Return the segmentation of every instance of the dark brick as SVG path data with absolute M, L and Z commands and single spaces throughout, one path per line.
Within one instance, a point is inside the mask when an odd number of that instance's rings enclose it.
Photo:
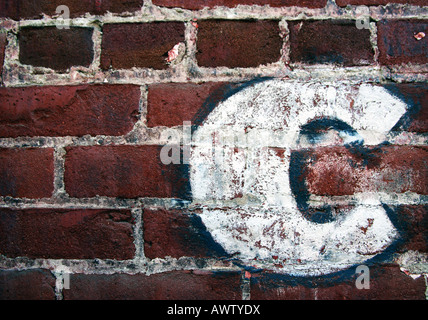
M 8 270 L 0 270 L 0 300 L 55 300 L 55 278 L 48 270 L 35 269 L 33 270 L 20 271 Z
M 114 69 L 129 69 L 135 67 L 159 69 L 168 69 L 167 59 L 168 53 L 177 43 L 184 42 L 184 23 L 180 22 L 153 22 L 155 23 L 121 24 L 107 24 L 103 26 L 103 38 L 102 43 L 101 66 L 105 71 L 111 67 Z
M 72 27 L 69 29 L 59 29 L 56 27 L 25 27 L 20 29 L 19 38 L 19 47 L 20 45 L 19 59 L 21 63 L 36 66 L 50 68 L 59 71 L 65 71 L 74 66 L 78 66 L 89 67 L 93 60 L 94 52 L 93 54 L 92 28 Z
M 142 7 L 144 0 L 101 0 L 34 0 L 30 1 L 26 0 L 3 0 L 0 4 L 0 17 L 8 17 L 16 20 L 34 18 L 34 19 L 41 18 L 43 13 L 52 16 L 56 16 L 56 8 L 61 5 L 65 5 L 69 7 L 70 11 L 70 17 L 76 17 L 85 15 L 86 12 L 95 15 L 100 15 L 109 12 L 115 13 L 132 12 L 139 10 Z
M 427 182 L 428 166 L 428 149 L 421 147 L 395 146 L 387 146 L 380 148 L 352 149 L 336 146 L 334 147 L 322 147 L 312 150 L 301 151 L 308 167 L 302 171 L 306 179 L 306 185 L 310 193 L 320 195 L 351 195 L 358 192 L 385 192 L 396 193 L 413 192 L 426 195 L 428 191 Z
M 428 35 L 418 41 L 415 37 L 415 35 L 421 32 L 428 34 L 428 20 L 409 20 L 383 20 L 378 22 L 378 33 L 379 61 L 381 64 L 388 65 L 404 64 L 409 63 L 423 64 L 428 63 Z
M 201 220 L 197 215 L 187 213 L 177 210 L 173 210 L 169 211 L 161 209 L 146 209 L 143 214 L 144 236 L 144 246 L 145 256 L 151 259 L 158 258 L 164 258 L 168 256 L 175 258 L 179 258 L 183 256 L 202 257 L 218 257 L 227 255 L 223 248 L 214 241 Z
M 51 197 L 53 192 L 54 171 L 53 150 L 49 148 L 43 149 L 37 149 L 33 148 L 27 149 L 6 149 L 0 148 L 0 196 L 8 196 L 22 198 L 38 198 Z
M 422 6 L 426 6 L 426 4 L 425 0 L 336 0 L 336 4 L 339 6 L 344 7 L 348 5 L 364 5 L 369 6 L 380 5 L 384 5 L 392 3 L 405 4 L 415 5 Z
M 232 272 L 174 271 L 147 276 L 142 274 L 132 275 L 126 274 L 98 275 L 72 274 L 70 277 L 70 290 L 63 290 L 64 300 L 241 300 L 240 278 L 240 274 Z
M 342 279 L 338 276 L 333 276 L 325 278 L 304 278 L 282 277 L 280 275 L 268 274 L 254 274 L 251 279 L 251 299 L 254 300 L 425 300 L 425 279 L 421 276 L 415 280 L 401 272 L 398 266 L 392 265 L 385 265 L 383 266 L 370 266 L 370 289 L 358 289 L 355 284 L 358 274 L 355 274 L 355 266 L 349 270 L 353 275 L 349 274 L 348 278 Z
M 327 0 L 259 0 L 205 0 L 201 1 L 183 0 L 154 0 L 151 2 L 155 5 L 169 7 L 178 7 L 187 9 L 192 10 L 199 10 L 205 7 L 212 8 L 218 6 L 235 7 L 239 5 L 259 5 L 261 6 L 268 5 L 272 7 L 279 7 L 296 6 L 312 8 L 320 8 L 325 7 Z
M 288 22 L 290 31 L 290 59 L 293 63 L 297 62 L 311 64 L 334 64 L 346 66 L 365 65 L 369 65 L 373 63 L 374 59 L 374 52 L 370 40 L 370 31 L 366 29 L 357 29 L 355 21 L 345 20 L 346 21 L 325 20 L 323 21 L 292 21 Z
M 278 21 L 262 20 L 264 21 L 237 21 L 215 20 L 203 20 L 198 22 L 199 27 L 198 32 L 197 46 L 198 50 L 196 56 L 199 66 L 208 67 L 216 67 L 220 66 L 231 67 L 255 67 L 279 61 L 283 42 L 280 33 Z
M 6 88 L 0 89 L 0 137 L 37 136 L 73 136 L 96 135 L 122 135 L 131 131 L 137 119 L 140 96 L 140 86 L 124 85 L 82 85 L 76 86 Z
M 402 240 L 396 252 L 403 252 L 411 250 L 427 253 L 428 251 L 428 206 L 408 205 L 403 205 L 396 208 L 391 207 L 395 213 L 396 226 L 399 230 L 399 231 Z
M 1 253 L 8 257 L 16 257 L 23 256 L 31 258 L 64 259 L 132 259 L 135 253 L 135 248 L 133 243 L 132 220 L 131 212 L 124 210 L 94 210 L 34 209 L 16 210 L 1 208 L 0 213 L 0 241 Z
M 97 146 L 95 147 L 71 147 L 67 149 L 65 168 L 65 180 L 66 190 L 70 196 L 81 198 L 100 196 L 131 198 L 144 197 L 187 198 L 189 190 L 188 170 L 187 165 L 177 165 L 173 164 L 163 165 L 160 158 L 161 146 Z
M 148 92 L 147 123 L 148 127 L 165 126 L 172 127 L 182 125 L 184 121 L 193 121 L 206 101 L 208 97 L 224 86 L 224 83 L 204 83 L 200 84 L 186 83 L 169 83 L 165 84 L 159 84 L 149 85 Z

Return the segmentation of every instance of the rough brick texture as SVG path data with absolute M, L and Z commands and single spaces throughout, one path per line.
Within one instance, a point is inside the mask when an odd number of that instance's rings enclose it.
M 428 189 L 426 183 L 428 176 L 428 152 L 426 148 L 398 146 L 390 147 L 364 149 L 339 147 L 320 147 L 312 152 L 308 152 L 303 156 L 310 161 L 307 171 L 307 186 L 310 193 L 321 195 L 350 195 L 361 192 L 393 192 L 397 193 L 414 192 L 421 194 L 428 194 Z
M 143 275 L 129 275 L 125 274 L 103 275 L 85 275 L 81 274 L 71 275 L 70 280 L 71 285 L 69 290 L 64 291 L 64 300 L 123 300 L 241 300 L 240 279 L 240 274 L 233 272 L 203 272 L 177 271 L 175 272 L 168 272 L 149 276 Z
M 197 215 L 177 210 L 168 211 L 160 209 L 156 210 L 145 209 L 143 215 L 144 226 L 145 252 L 146 257 L 153 259 L 158 258 L 172 257 L 177 258 L 184 256 L 201 257 L 223 257 L 227 256 L 223 249 L 214 241 L 199 217 Z
M 428 63 L 428 36 L 418 40 L 415 36 L 421 32 L 428 35 L 428 20 L 383 20 L 377 23 L 378 29 L 378 44 L 380 53 L 379 58 L 380 63 L 387 65 L 414 63 L 423 64 Z
M 110 68 L 117 69 L 127 69 L 135 67 L 145 68 L 162 69 L 168 68 L 167 60 L 169 51 L 177 44 L 184 41 L 184 23 L 180 22 L 153 22 L 155 23 L 131 24 L 106 24 L 103 28 L 102 54 L 101 59 L 101 67 L 106 70 Z
M 0 137 L 39 136 L 74 136 L 95 135 L 122 135 L 131 131 L 137 119 L 140 96 L 141 95 L 139 86 L 125 85 L 82 85 L 80 86 L 56 86 L 9 88 L 0 88 Z
M 4 58 L 6 45 L 7 45 L 7 38 L 6 33 L 2 33 L 4 32 L 0 33 L 0 79 L 1 79 L 3 71 Z
M 53 190 L 54 172 L 53 153 L 53 149 L 48 148 L 44 149 L 37 149 L 33 148 L 27 149 L 10 149 L 0 148 L 0 196 L 9 196 L 19 198 L 38 198 L 51 197 Z
M 321 278 L 311 278 L 301 281 L 294 278 L 287 278 L 270 274 L 254 275 L 251 279 L 251 299 L 258 300 L 357 300 L 425 300 L 425 281 L 422 276 L 416 279 L 407 276 L 395 266 L 384 265 L 384 266 L 372 267 L 370 273 L 370 289 L 356 289 L 355 282 L 358 274 L 351 276 L 351 274 L 344 278 L 339 275 L 325 279 Z M 350 271 L 355 272 L 355 268 L 351 268 Z
M 55 278 L 49 271 L 40 269 L 33 269 L 35 270 L 15 271 L 0 270 L 0 300 L 55 300 Z
M 0 213 L 0 243 L 1 253 L 8 257 L 19 257 L 23 256 L 31 258 L 72 259 L 132 259 L 135 252 L 132 233 L 132 216 L 128 210 L 91 210 L 37 209 L 16 210 L 1 208 Z
M 42 28 L 34 27 L 25 27 L 20 30 L 19 39 L 20 52 L 19 53 L 19 59 L 22 64 L 26 64 L 38 67 L 44 67 L 53 69 L 59 71 L 65 71 L 74 66 L 78 66 L 89 67 L 94 57 L 92 37 L 93 29 L 91 28 L 70 27 L 70 29 L 61 29 L 54 27 L 46 27 Z
M 208 67 L 216 67 L 220 66 L 231 67 L 255 67 L 278 61 L 281 55 L 282 41 L 278 24 L 278 21 L 234 21 L 212 20 L 204 20 L 198 22 L 198 38 L 197 45 L 198 51 L 196 56 L 199 66 Z
M 361 29 L 356 28 L 355 21 L 340 21 L 328 20 L 324 21 L 289 21 L 290 37 L 290 61 L 311 64 L 334 64 L 346 66 L 363 65 L 368 65 L 373 63 L 374 59 L 374 52 L 370 42 L 370 31 L 367 29 Z
M 69 7 L 71 17 L 75 17 L 82 16 L 86 13 L 97 15 L 105 14 L 107 12 L 117 13 L 132 12 L 139 10 L 143 4 L 144 0 L 129 0 L 125 1 L 115 0 L 104 0 L 102 1 L 96 0 L 37 0 L 33 1 L 19 0 L 3 0 L 0 5 L 0 17 L 9 17 L 16 20 L 23 19 L 38 18 L 42 18 L 43 14 L 53 16 L 57 15 L 56 8 L 61 5 L 65 5 Z
M 312 1 L 308 0 L 226 0 L 205 0 L 201 1 L 183 0 L 153 0 L 152 3 L 156 5 L 170 7 L 178 7 L 193 10 L 198 10 L 202 9 L 206 7 L 211 8 L 218 6 L 235 7 L 239 5 L 261 5 L 259 6 L 268 5 L 273 7 L 298 6 L 312 8 L 317 8 L 326 6 L 327 0 L 316 0 Z
M 106 146 L 104 147 L 71 147 L 67 149 L 65 168 L 65 176 L 66 190 L 71 197 L 93 197 L 98 195 L 103 196 L 129 198 L 146 197 L 187 198 L 186 192 L 188 180 L 185 165 L 163 165 L 160 158 L 161 146 Z

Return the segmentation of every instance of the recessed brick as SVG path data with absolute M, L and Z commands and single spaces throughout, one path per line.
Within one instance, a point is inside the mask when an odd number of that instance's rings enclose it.
M 184 256 L 201 257 L 215 257 L 228 256 L 223 248 L 214 241 L 201 220 L 197 215 L 184 212 L 179 210 L 145 209 L 143 214 L 144 236 L 144 248 L 145 256 L 151 259 L 168 257 L 179 258 Z
M 379 21 L 377 25 L 378 31 L 379 63 L 386 65 L 391 65 L 411 63 L 422 64 L 428 63 L 428 37 L 425 36 L 419 40 L 414 36 L 420 33 L 428 34 L 428 20 L 409 20 L 385 20 Z
M 357 29 L 355 21 L 345 20 L 338 21 L 334 20 L 324 20 L 322 21 L 292 21 L 288 22 L 290 31 L 290 60 L 294 63 L 319 64 L 333 64 L 346 66 L 369 65 L 374 62 L 374 52 L 370 40 L 370 31 L 366 29 Z
M 0 300 L 55 300 L 55 278 L 50 271 L 38 269 L 34 269 L 32 270 L 19 271 L 11 270 L 0 270 Z
M 44 67 L 53 69 L 57 71 L 65 71 L 74 66 L 78 66 L 89 67 L 92 62 L 94 57 L 92 36 L 93 28 L 73 27 L 66 29 L 59 29 L 56 27 L 24 27 L 20 29 L 19 38 L 19 59 L 21 63 L 38 67 Z
M 137 120 L 140 96 L 141 95 L 139 86 L 125 85 L 83 85 L 79 86 L 50 86 L 38 87 L 0 88 L 0 137 L 39 136 L 73 136 L 96 135 L 122 135 L 130 132 Z
M 183 0 L 154 0 L 151 2 L 155 5 L 169 7 L 177 7 L 192 10 L 198 10 L 202 9 L 206 7 L 211 8 L 218 6 L 235 7 L 239 5 L 259 5 L 261 6 L 268 5 L 272 7 L 282 7 L 295 6 L 313 8 L 318 8 L 325 7 L 327 1 L 325 0 L 260 0 L 205 0 L 201 1 Z
M 10 149 L 0 148 L 0 196 L 9 196 L 19 198 L 38 198 L 51 197 L 53 192 L 54 172 L 53 149 L 48 148 Z
M 427 3 L 423 0 L 337 0 L 335 1 L 338 6 L 344 7 L 348 5 L 364 5 L 369 6 L 382 5 L 386 5 L 391 3 L 406 4 L 416 5 L 421 6 L 425 6 Z
M 129 0 L 125 1 L 117 0 L 104 0 L 102 1 L 96 0 L 34 0 L 30 1 L 26 0 L 5 0 L 0 3 L 0 17 L 8 17 L 16 20 L 33 18 L 35 19 L 42 18 L 43 14 L 53 16 L 57 15 L 56 8 L 61 5 L 66 5 L 70 11 L 70 17 L 77 17 L 85 15 L 86 12 L 94 15 L 100 15 L 109 12 L 116 13 L 133 12 L 139 10 L 142 6 L 144 2 L 143 0 Z
M 188 165 L 171 164 L 163 165 L 160 158 L 161 146 L 97 146 L 95 147 L 71 147 L 67 149 L 65 168 L 65 182 L 66 190 L 71 197 L 84 198 L 88 197 L 103 196 L 127 198 L 147 197 L 174 198 L 188 199 L 190 191 L 188 176 Z
M 147 276 L 143 274 L 130 275 L 126 274 L 99 275 L 93 274 L 74 274 L 70 275 L 70 290 L 63 290 L 64 300 L 240 300 L 242 297 L 240 286 L 240 273 L 232 272 L 211 272 L 173 271 Z
M 135 67 L 143 68 L 164 69 L 168 69 L 167 59 L 169 51 L 177 44 L 184 41 L 184 23 L 180 22 L 154 22 L 152 23 L 118 24 L 105 24 L 103 27 L 103 33 L 101 63 L 101 68 L 105 70 L 110 68 L 117 69 L 129 69 Z
M 223 66 L 232 68 L 237 67 L 255 67 L 279 61 L 281 55 L 282 43 L 283 41 L 280 35 L 278 21 L 263 20 L 259 21 L 253 21 L 249 20 L 243 21 L 209 20 L 203 20 L 198 22 L 199 27 L 198 30 L 197 49 L 198 49 L 196 56 L 199 66 L 206 67 L 218 67 Z
M 269 273 L 255 274 L 251 277 L 251 299 L 254 300 L 425 300 L 425 281 L 422 276 L 416 279 L 411 278 L 405 274 L 395 265 L 378 265 L 374 266 L 369 266 L 370 282 L 370 289 L 358 289 L 356 286 L 356 281 L 359 274 L 355 273 L 355 267 L 351 268 L 348 278 L 341 279 L 340 275 L 333 275 L 329 277 L 311 278 L 304 279 L 300 278 L 286 277 Z
M 3 255 L 13 258 L 23 256 L 31 258 L 62 259 L 92 259 L 96 258 L 105 259 L 133 259 L 135 252 L 135 248 L 133 243 L 132 218 L 130 211 L 124 210 L 77 210 L 55 209 L 33 209 L 17 210 L 2 208 L 0 212 L 0 245 Z

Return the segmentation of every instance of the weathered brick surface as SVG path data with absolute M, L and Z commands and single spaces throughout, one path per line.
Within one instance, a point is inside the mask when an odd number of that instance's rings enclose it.
M 214 241 L 199 217 L 193 214 L 179 210 L 165 210 L 161 209 L 155 210 L 146 209 L 143 214 L 144 236 L 145 244 L 144 246 L 145 256 L 151 259 L 158 258 L 172 257 L 177 258 L 184 256 L 201 257 L 223 257 L 227 256 L 226 252 Z
M 59 71 L 65 71 L 74 66 L 78 66 L 89 67 L 92 62 L 94 54 L 92 36 L 93 28 L 71 27 L 68 29 L 60 29 L 56 27 L 25 27 L 20 29 L 19 38 L 19 44 L 20 48 L 19 55 L 19 59 L 21 63 L 38 67 L 44 67 L 53 69 Z
M 149 85 L 148 90 L 148 99 L 147 124 L 149 127 L 164 126 L 170 127 L 183 125 L 183 121 L 189 121 L 193 124 L 208 98 L 213 95 L 216 98 L 221 98 L 222 88 L 226 86 L 224 83 L 202 83 L 198 84 L 188 83 L 169 83 L 167 84 L 159 84 Z
M 206 7 L 211 8 L 218 6 L 235 7 L 239 5 L 268 5 L 272 7 L 279 7 L 296 6 L 312 8 L 316 8 L 325 7 L 327 0 L 316 0 L 312 1 L 308 0 L 205 0 L 201 1 L 181 0 L 153 0 L 152 3 L 156 5 L 168 7 L 178 7 L 193 10 L 198 10 L 202 9 Z
M 199 66 L 206 67 L 214 67 L 223 66 L 232 68 L 237 67 L 256 67 L 260 65 L 264 65 L 278 61 L 281 55 L 282 41 L 279 28 L 278 21 L 271 21 L 267 20 L 259 21 L 235 21 L 213 20 L 203 20 L 198 22 L 198 34 L 197 47 L 198 51 L 196 56 Z
M 81 210 L 49 209 L 33 209 L 17 210 L 2 208 L 0 212 L 0 242 L 1 254 L 11 258 L 23 256 L 31 258 L 74 259 L 92 259 L 96 258 L 107 259 L 132 259 L 135 252 L 132 231 L 132 217 L 130 211 L 126 210 Z
M 114 69 L 129 69 L 134 67 L 160 69 L 168 69 L 167 59 L 168 53 L 176 44 L 184 41 L 184 23 L 180 22 L 155 22 L 153 23 L 131 24 L 107 24 L 103 26 L 103 34 L 101 64 L 101 68 L 106 70 L 111 67 Z
M 426 183 L 428 172 L 427 155 L 427 149 L 422 147 L 390 146 L 388 147 L 364 149 L 360 148 L 332 147 L 325 147 L 303 152 L 308 165 L 307 169 L 302 168 L 306 172 L 307 182 L 307 187 L 310 193 L 321 195 L 351 195 L 358 192 L 394 192 L 398 193 L 411 192 L 422 194 L 428 194 L 428 189 Z
M 426 2 L 423 0 L 335 0 L 336 4 L 340 6 L 355 5 L 363 5 L 370 6 L 381 5 L 385 5 L 391 3 L 404 4 L 408 4 L 422 6 L 426 6 Z
M 416 205 L 404 205 L 390 208 L 395 211 L 396 224 L 399 229 L 401 237 L 400 243 L 397 249 L 398 252 L 404 252 L 408 250 L 412 250 L 422 252 L 428 252 L 428 206 Z
M 42 18 L 43 14 L 54 16 L 56 15 L 56 8 L 61 5 L 65 5 L 69 7 L 71 17 L 76 17 L 85 15 L 86 12 L 95 15 L 100 15 L 109 12 L 115 13 L 132 12 L 139 10 L 143 4 L 144 0 L 128 0 L 126 1 L 114 0 L 42 0 L 29 1 L 23 0 L 3 0 L 0 5 L 0 17 L 8 17 L 16 20 L 23 19 L 31 19 Z
M 0 137 L 39 136 L 73 136 L 96 135 L 122 135 L 131 131 L 137 119 L 140 96 L 141 95 L 139 86 L 125 85 L 83 85 L 79 86 L 48 86 L 38 87 L 0 88 Z
M 349 274 L 344 278 L 340 275 L 330 277 L 326 279 L 320 278 L 298 279 L 300 278 L 286 277 L 267 273 L 258 275 L 255 273 L 251 279 L 251 299 L 256 300 L 362 300 L 425 300 L 425 279 L 421 276 L 415 280 L 401 272 L 398 266 L 392 265 L 382 266 L 370 267 L 370 289 L 358 289 L 355 284 L 357 278 L 359 274 Z M 351 268 L 350 271 L 355 273 L 355 268 Z
M 0 270 L 0 300 L 55 300 L 55 278 L 48 270 L 34 269 L 32 270 L 19 271 L 9 270 Z
M 378 31 L 378 45 L 380 53 L 379 58 L 379 63 L 386 65 L 404 64 L 411 63 L 423 64 L 428 63 L 428 38 L 426 36 L 419 40 L 414 36 L 421 32 L 428 35 L 428 20 L 409 20 L 382 20 L 377 23 Z
M 374 53 L 370 41 L 370 32 L 366 29 L 357 29 L 355 21 L 347 20 L 340 21 L 330 20 L 323 21 L 292 21 L 288 22 L 290 31 L 290 58 L 291 62 L 298 62 L 310 64 L 334 64 L 346 66 L 365 65 L 373 64 L 374 58 Z
M 10 149 L 0 148 L 0 196 L 8 196 L 20 198 L 38 198 L 51 197 L 53 190 L 54 172 L 53 153 L 53 149 L 48 148 L 38 149 L 33 148 L 25 149 Z
M 70 290 L 64 290 L 64 299 L 67 300 L 178 300 L 240 300 L 242 296 L 240 288 L 240 274 L 233 272 L 206 272 L 176 271 L 150 275 L 151 276 L 141 275 L 115 274 L 111 275 L 94 275 L 74 274 L 70 276 Z
M 131 198 L 144 197 L 187 198 L 188 184 L 186 165 L 163 165 L 160 158 L 161 146 L 106 146 L 104 147 L 71 147 L 67 149 L 65 168 L 65 178 L 66 190 L 70 196 L 81 198 L 99 196 Z

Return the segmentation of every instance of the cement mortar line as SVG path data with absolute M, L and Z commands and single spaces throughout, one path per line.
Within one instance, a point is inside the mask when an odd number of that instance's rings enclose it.
M 153 209 L 181 210 L 186 211 L 190 214 L 206 209 L 239 208 L 248 208 L 267 209 L 275 207 L 262 205 L 262 199 L 249 199 L 243 198 L 231 200 L 203 200 L 195 199 L 191 201 L 171 198 L 149 198 L 121 199 L 109 197 L 79 198 L 69 198 L 65 197 L 60 199 L 54 197 L 50 198 L 35 199 L 4 197 L 3 195 L 0 199 L 0 208 L 21 209 L 55 209 L 76 210 L 80 209 L 111 210 L 131 210 L 138 215 L 138 210 Z M 423 195 L 411 192 L 399 193 L 371 192 L 363 192 L 352 195 L 340 196 L 325 196 L 311 195 L 308 203 L 311 208 L 317 208 L 327 206 L 366 205 L 377 205 L 380 203 L 393 206 L 418 205 L 428 205 L 428 195 Z M 279 207 L 274 208 L 287 210 L 287 207 Z

